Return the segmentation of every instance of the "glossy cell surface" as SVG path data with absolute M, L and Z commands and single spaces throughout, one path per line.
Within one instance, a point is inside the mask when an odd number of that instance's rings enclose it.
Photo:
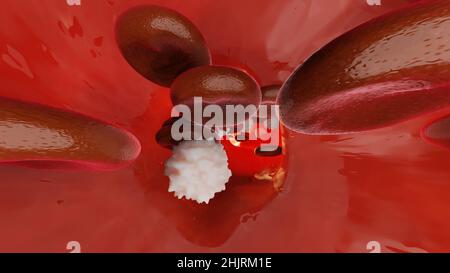
M 189 106 L 193 113 L 194 97 L 200 97 L 205 105 L 215 104 L 221 106 L 224 110 L 226 105 L 254 105 L 258 107 L 261 101 L 261 91 L 257 82 L 249 75 L 243 71 L 229 66 L 202 66 L 185 72 L 176 79 L 171 87 L 171 100 L 174 105 L 181 104 Z
M 276 100 L 278 95 L 281 88 L 281 85 L 273 84 L 275 85 L 270 85 L 262 87 L 261 86 L 262 98 L 262 103 L 265 104 L 272 104 L 276 103 Z
M 159 6 L 148 5 L 146 6 L 139 6 L 131 9 L 122 14 L 117 21 L 116 34 L 118 44 L 123 55 L 133 68 L 145 77 L 151 81 L 164 86 L 170 86 L 174 79 L 183 72 L 189 69 L 198 66 L 210 64 L 210 55 L 204 39 L 202 35 L 194 24 L 187 18 L 176 11 Z
M 81 115 L 39 105 L 16 101 L 0 97 L 0 162 L 47 161 L 56 161 L 71 162 L 99 168 L 112 168 L 129 163 L 138 157 L 140 151 L 140 144 L 134 136 L 127 132 L 96 120 Z
M 449 86 L 450 70 L 450 35 L 448 31 L 450 27 L 450 1 L 423 1 L 415 5 L 381 17 L 364 24 L 331 42 L 311 57 L 294 72 L 282 89 L 279 100 L 282 119 L 287 126 L 298 132 L 309 134 L 339 134 L 364 131 L 387 126 L 427 113 L 450 106 L 450 90 Z

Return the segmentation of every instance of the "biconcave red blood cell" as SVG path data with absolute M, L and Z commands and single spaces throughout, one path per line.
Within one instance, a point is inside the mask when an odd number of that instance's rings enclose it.
M 233 106 L 238 105 L 246 106 L 251 105 L 255 106 L 255 113 L 261 102 L 261 91 L 257 82 L 245 72 L 235 68 L 226 66 L 203 66 L 188 70 L 179 76 L 174 82 L 171 88 L 171 98 L 174 105 L 182 104 L 186 105 L 190 108 L 192 113 L 194 113 L 194 97 L 201 97 L 202 103 L 205 107 L 209 105 L 218 105 L 225 111 L 227 105 Z M 254 113 L 250 111 L 246 117 L 247 118 Z M 239 123 L 244 120 L 238 120 Z
M 71 162 L 99 168 L 115 168 L 133 161 L 139 155 L 140 145 L 137 139 L 128 132 L 82 115 L 40 105 L 21 102 L 0 97 L 0 162 L 48 161 L 65 162 Z
M 341 36 L 324 47 L 310 58 L 293 73 L 284 85 L 278 99 L 282 119 L 287 127 L 304 134 L 338 134 L 364 131 L 394 124 L 432 111 L 450 106 L 450 36 L 448 31 L 450 27 L 450 1 L 425 1 L 383 16 L 364 24 Z
M 445 117 L 441 118 L 422 128 L 421 133 L 422 137 L 427 141 L 436 145 L 450 149 L 450 115 Z
M 178 145 L 179 141 L 174 140 L 171 133 L 171 129 L 174 122 L 180 118 L 176 117 L 172 117 L 164 122 L 161 127 L 156 134 L 155 137 L 156 142 L 163 147 L 168 149 L 172 149 L 174 145 Z
M 202 65 L 206 65 L 210 63 L 210 54 L 203 37 L 194 24 L 184 16 L 175 11 L 163 7 L 155 6 L 138 6 L 128 11 L 121 15 L 117 22 L 116 35 L 117 41 L 121 51 L 125 58 L 136 71 L 151 81 L 166 87 L 170 86 L 174 79 L 183 72 L 191 68 Z

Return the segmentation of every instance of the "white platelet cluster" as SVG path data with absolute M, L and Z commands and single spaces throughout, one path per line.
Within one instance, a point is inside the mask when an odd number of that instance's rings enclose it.
M 172 156 L 165 164 L 165 174 L 170 178 L 169 192 L 174 192 L 175 196 L 180 199 L 184 197 L 187 199 L 194 200 L 200 203 L 208 203 L 214 196 L 217 193 L 225 190 L 225 185 L 228 181 L 232 173 L 228 167 L 228 159 L 225 151 L 222 145 L 212 141 L 202 140 L 204 141 L 184 141 L 174 147 Z

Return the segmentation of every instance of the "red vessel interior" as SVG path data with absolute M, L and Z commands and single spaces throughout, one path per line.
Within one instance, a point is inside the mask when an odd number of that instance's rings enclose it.
M 5 0 L 0 11 L 0 95 L 49 105 L 86 114 L 125 128 L 137 136 L 142 146 L 142 153 L 134 163 L 124 169 L 109 171 L 63 168 L 48 166 L 0 164 L 0 251 L 65 252 L 68 241 L 79 241 L 83 252 L 107 251 L 158 252 L 245 252 L 305 252 L 367 252 L 366 246 L 369 241 L 379 241 L 384 252 L 450 251 L 448 197 L 450 190 L 449 150 L 429 143 L 421 139 L 420 128 L 434 120 L 450 114 L 450 110 L 444 110 L 385 128 L 363 133 L 338 136 L 308 136 L 290 132 L 285 133 L 288 152 L 286 159 L 284 189 L 281 193 L 260 181 L 235 176 L 230 182 L 229 187 L 207 206 L 176 199 L 167 192 L 168 179 L 163 175 L 164 163 L 171 151 L 158 146 L 153 137 L 170 114 L 171 105 L 168 89 L 153 84 L 134 71 L 122 57 L 114 38 L 114 22 L 123 11 L 139 4 L 159 4 L 177 10 L 193 21 L 204 35 L 216 64 L 237 63 L 249 68 L 262 85 L 283 83 L 295 67 L 330 40 L 365 21 L 412 2 L 404 0 L 383 1 L 382 6 L 370 6 L 364 1 L 295 0 L 201 1 L 111 0 L 81 1 L 81 6 L 70 6 L 63 0 L 42 1 L 38 0 L 21 1 Z M 238 154 L 232 154 L 235 169 L 247 165 L 250 169 L 261 162 L 243 160 L 239 165 Z

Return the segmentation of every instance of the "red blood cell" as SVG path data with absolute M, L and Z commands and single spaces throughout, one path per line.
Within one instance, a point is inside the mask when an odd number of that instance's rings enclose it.
M 204 106 L 213 104 L 221 106 L 224 110 L 226 105 L 242 105 L 244 106 L 253 105 L 257 107 L 261 104 L 261 91 L 259 86 L 254 79 L 243 71 L 231 67 L 221 66 L 202 66 L 188 71 L 179 76 L 174 82 L 171 88 L 171 98 L 174 105 L 183 104 L 188 106 L 194 113 L 194 97 L 201 97 Z
M 131 66 L 142 75 L 151 81 L 161 85 L 169 87 L 175 78 L 183 72 L 193 67 L 210 64 L 210 55 L 204 39 L 202 35 L 193 23 L 192 23 L 185 17 L 177 12 L 166 8 L 155 6 L 139 6 L 124 13 L 117 21 L 116 36 L 119 47 L 122 53 Z
M 429 142 L 436 145 L 447 148 L 450 148 L 450 116 L 447 116 L 437 120 L 426 126 L 421 130 L 421 134 L 424 139 Z
M 47 161 L 54 161 L 71 162 L 101 168 L 115 168 L 132 161 L 140 154 L 140 144 L 134 136 L 125 131 L 99 121 L 78 114 L 47 107 L 40 105 L 27 103 L 1 98 L 0 103 L 0 162 Z
M 450 36 L 447 32 L 450 28 L 450 1 L 426 1 L 373 20 L 343 35 L 327 45 L 311 57 L 292 74 L 283 87 L 278 99 L 282 119 L 287 127 L 304 134 L 337 134 L 364 131 L 394 124 L 428 112 L 450 106 Z

